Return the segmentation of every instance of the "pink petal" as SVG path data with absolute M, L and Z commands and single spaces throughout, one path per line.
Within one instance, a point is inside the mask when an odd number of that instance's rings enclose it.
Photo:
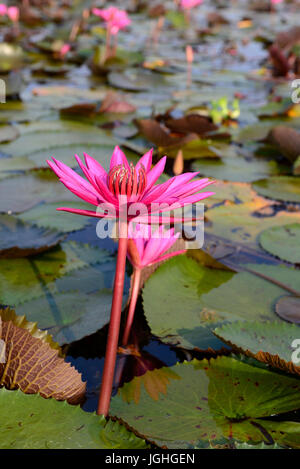
M 178 255 L 185 254 L 187 250 L 185 249 L 183 250 L 181 250 L 167 254 L 157 259 L 156 262 L 161 262 L 166 260 L 172 257 L 174 257 Z
M 165 167 L 167 157 L 165 155 L 164 157 L 160 159 L 158 163 L 147 173 L 147 188 L 146 190 L 148 194 L 148 192 L 156 182 L 159 178 L 163 172 Z
M 62 207 L 61 207 L 56 209 L 58 211 L 64 211 L 80 215 L 98 218 L 105 218 L 112 219 L 115 217 L 111 215 L 101 214 L 94 211 L 86 210 L 72 208 Z
M 85 160 L 87 168 L 95 175 L 103 177 L 106 177 L 107 175 L 106 171 L 105 170 L 98 161 L 97 161 L 89 155 L 87 153 L 83 153 Z
M 59 176 L 69 181 L 71 184 L 76 185 L 80 188 L 82 187 L 91 192 L 94 196 L 98 196 L 97 192 L 93 186 L 79 175 L 73 170 L 63 163 L 56 159 L 52 157 L 53 160 L 58 167 L 64 174 L 63 176 Z
M 116 146 L 114 150 L 113 154 L 111 158 L 110 165 L 110 170 L 114 167 L 118 165 L 125 165 L 126 169 L 130 169 L 130 166 L 125 155 L 121 149 L 118 147 L 120 146 Z
M 99 197 L 92 196 L 94 195 L 84 189 L 77 186 L 72 185 L 68 180 L 60 179 L 67 189 L 68 189 L 74 194 L 78 197 L 85 201 L 94 205 L 98 206 L 102 201 L 99 195 Z
M 146 153 L 139 161 L 136 165 L 135 169 L 138 171 L 142 165 L 145 169 L 147 174 L 151 169 L 152 163 L 152 161 L 153 149 L 152 149 Z

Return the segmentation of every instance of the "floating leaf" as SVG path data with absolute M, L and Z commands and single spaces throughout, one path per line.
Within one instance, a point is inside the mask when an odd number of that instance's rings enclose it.
M 275 314 L 273 310 L 273 302 L 286 291 L 281 288 L 261 278 L 247 272 L 235 273 L 229 271 L 205 267 L 194 260 L 185 256 L 181 256 L 172 259 L 161 265 L 147 281 L 143 291 L 143 301 L 146 318 L 153 334 L 157 336 L 165 343 L 176 345 L 189 349 L 196 348 L 203 350 L 210 348 L 217 350 L 222 348 L 223 344 L 213 338 L 211 329 L 224 322 L 239 320 L 265 321 L 275 319 Z M 296 289 L 299 284 L 300 274 L 297 270 L 281 267 L 264 265 L 256 266 L 250 267 Z
M 270 228 L 262 232 L 259 237 L 259 240 L 261 247 L 271 254 L 283 260 L 291 263 L 300 264 L 300 223 L 298 224 L 293 224 L 275 227 Z
M 253 186 L 256 191 L 261 195 L 268 198 L 287 202 L 291 202 L 300 203 L 300 181 L 298 177 L 286 176 L 274 176 L 267 179 L 263 179 L 254 183 Z
M 228 204 L 210 209 L 206 213 L 207 220 L 210 222 L 205 225 L 206 232 L 222 238 L 230 244 L 237 243 L 248 246 L 254 249 L 259 249 L 258 237 L 262 231 L 275 226 L 277 227 L 289 224 L 300 223 L 300 212 L 273 212 L 270 217 L 268 213 L 260 215 L 260 212 L 265 210 L 269 205 L 268 201 L 257 197 L 255 200 L 244 204 Z M 216 189 L 216 195 L 220 194 Z
M 59 207 L 65 207 L 71 204 L 69 202 L 64 201 L 47 204 L 41 204 L 23 213 L 18 215 L 18 218 L 26 222 L 35 223 L 38 227 L 55 229 L 63 233 L 66 233 L 82 229 L 91 222 L 91 219 L 87 217 L 74 216 L 74 214 L 57 212 L 59 211 L 55 210 Z M 86 209 L 86 203 L 72 201 L 71 208 Z
M 141 133 L 150 141 L 159 147 L 180 146 L 192 139 L 196 138 L 196 136 L 182 136 L 178 137 L 170 135 L 166 129 L 160 123 L 153 119 L 143 119 L 136 122 L 136 123 Z
M 107 255 L 106 251 L 83 244 L 72 242 L 65 242 L 58 247 L 39 255 L 27 258 L 13 259 L 0 259 L 0 304 L 17 305 L 22 302 L 47 294 L 47 288 L 52 282 L 77 269 L 85 268 L 107 260 Z
M 267 138 L 269 142 L 277 146 L 280 151 L 291 163 L 295 162 L 295 161 L 300 154 L 300 134 L 294 129 L 284 126 L 277 126 L 272 129 Z
M 112 297 L 112 290 L 115 271 L 115 258 L 105 251 L 101 251 L 102 257 L 98 259 L 98 263 L 79 269 L 75 269 L 52 282 L 45 284 L 42 289 L 33 284 L 37 297 L 30 298 L 15 307 L 18 314 L 24 314 L 32 321 L 37 321 L 42 328 L 48 330 L 59 344 L 71 343 L 95 332 L 109 323 Z M 129 280 L 126 275 L 123 305 L 124 307 L 128 296 Z
M 277 443 L 299 448 L 299 439 L 300 424 L 296 422 L 279 422 L 268 419 L 275 414 L 279 414 L 298 409 L 300 404 L 300 384 L 298 379 L 277 374 L 242 362 L 232 358 L 221 357 L 214 359 L 178 364 L 171 368 L 181 379 L 171 380 L 168 385 L 166 395 L 161 395 L 156 401 L 142 388 L 138 405 L 132 401 L 126 404 L 119 395 L 112 399 L 110 414 L 120 418 L 141 435 L 160 446 L 174 449 L 192 448 L 217 444 L 224 439 L 236 440 L 256 444 L 263 442 L 271 444 Z M 124 384 L 124 389 L 131 384 Z
M 296 323 L 300 323 L 300 299 L 299 297 L 289 296 L 282 296 L 277 302 L 275 308 L 276 313 L 283 319 L 290 322 Z
M 64 200 L 70 201 L 79 200 L 61 184 L 54 173 L 48 169 L 44 171 L 36 171 L 17 176 L 11 177 L 0 181 L 0 193 L 5 194 L 5 197 L 1 197 L 0 202 L 0 213 L 19 213 L 29 209 L 42 202 L 54 202 Z M 21 193 L 23 197 L 19 197 Z
M 28 157 L 29 160 L 34 162 L 36 168 L 48 168 L 47 160 L 49 160 L 52 156 L 61 161 L 65 164 L 71 167 L 76 168 L 78 165 L 73 155 L 77 154 L 81 157 L 84 152 L 87 153 L 98 161 L 102 166 L 107 167 L 114 149 L 114 146 L 110 145 L 86 143 L 84 144 L 76 144 L 70 145 L 54 146 L 50 149 L 43 149 L 31 153 Z
M 279 172 L 278 164 L 274 161 L 269 161 L 258 158 L 246 159 L 241 156 L 227 156 L 221 159 L 223 160 L 202 159 L 193 163 L 192 166 L 193 170 L 198 171 L 204 176 L 212 177 L 229 181 L 246 182 L 251 182 L 256 181 L 264 177 L 269 176 L 277 175 Z
M 256 359 L 273 367 L 291 373 L 300 375 L 300 360 L 298 365 L 293 360 L 293 353 L 295 350 L 294 342 L 299 338 L 299 330 L 298 326 L 281 322 L 265 322 L 264 324 L 255 322 L 236 322 L 231 324 L 227 324 L 214 330 L 214 334 L 236 350 Z
M 211 121 L 208 117 L 201 116 L 197 114 L 190 114 L 178 119 L 169 119 L 165 121 L 166 126 L 174 132 L 185 133 L 195 133 L 199 135 L 204 135 L 211 132 L 215 131 L 219 128 L 214 124 Z
M 60 243 L 64 237 L 61 233 L 53 230 L 42 229 L 25 223 L 9 215 L 0 215 L 0 258 L 10 258 L 25 257 L 48 250 Z
M 13 142 L 1 147 L 0 149 L 6 153 L 15 157 L 18 156 L 26 156 L 30 157 L 32 153 L 42 150 L 48 149 L 51 154 L 50 148 L 57 147 L 63 145 L 63 146 L 79 144 L 95 144 L 113 146 L 116 142 L 114 138 L 109 136 L 102 130 L 98 128 L 90 126 L 87 126 L 85 132 L 83 129 L 86 127 L 82 126 L 80 132 L 80 127 L 76 127 L 76 130 L 71 130 L 67 131 L 63 130 L 59 132 L 55 131 L 42 131 L 32 134 L 27 133 L 22 135 L 16 140 Z
M 7 125 L 3 125 L 5 126 L 0 126 L 0 143 L 7 142 L 8 142 L 17 138 L 19 134 L 19 133 L 16 127 L 15 126 Z
M 47 330 L 60 345 L 76 341 L 99 330 L 109 323 L 112 297 L 112 290 L 101 290 L 98 292 L 89 294 L 79 291 L 72 291 L 61 293 L 52 293 L 49 290 L 48 294 L 21 304 L 16 307 L 18 314 L 25 314 L 31 321 L 38 321 L 39 325 Z
M 58 402 L 53 399 L 44 399 L 37 395 L 26 395 L 18 391 L 12 392 L 2 389 L 0 393 L 1 422 L 0 431 L 0 449 L 128 449 L 147 449 L 146 443 L 117 422 L 107 421 L 104 417 L 82 411 L 79 406 L 70 406 L 65 402 Z
M 23 318 L 17 319 L 14 313 L 9 310 L 0 310 L 0 337 L 5 345 L 5 361 L 0 362 L 0 385 L 5 387 L 10 390 L 19 389 L 25 393 L 30 394 L 34 394 L 38 393 L 43 397 L 47 398 L 52 397 L 58 400 L 66 400 L 71 403 L 76 404 L 81 400 L 85 392 L 85 383 L 82 382 L 81 376 L 70 364 L 65 362 L 59 355 L 59 351 L 49 345 L 45 340 L 35 337 L 28 328 L 28 322 L 24 322 L 25 327 L 21 327 Z

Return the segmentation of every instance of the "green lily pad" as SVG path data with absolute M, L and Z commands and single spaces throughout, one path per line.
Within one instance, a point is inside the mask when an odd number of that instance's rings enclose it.
M 35 163 L 31 161 L 26 157 L 11 157 L 7 158 L 1 158 L 0 161 L 0 172 L 6 172 L 7 176 L 11 176 L 13 171 L 22 171 L 34 169 L 36 167 Z
M 229 181 L 244 182 L 251 182 L 256 181 L 264 177 L 271 176 L 279 174 L 279 169 L 277 164 L 275 161 L 271 161 L 255 158 L 248 160 L 242 157 L 234 157 L 231 156 L 222 158 L 222 160 L 202 159 L 193 163 L 192 166 L 193 170 L 198 171 L 204 176 L 212 177 Z
M 79 291 L 71 291 L 63 293 L 52 293 L 49 291 L 47 295 L 31 300 L 17 306 L 16 309 L 17 313 L 21 315 L 25 314 L 27 318 L 31 321 L 37 322 L 42 329 L 46 329 L 52 335 L 54 340 L 61 345 L 76 341 L 99 330 L 109 323 L 112 297 L 112 290 L 101 290 L 95 293 L 87 293 Z
M 176 345 L 189 349 L 197 348 L 203 350 L 210 348 L 216 350 L 221 349 L 224 344 L 215 340 L 212 335 L 212 329 L 225 322 L 232 322 L 238 320 L 247 320 L 263 322 L 267 320 L 276 320 L 273 308 L 273 302 L 286 291 L 266 280 L 247 272 L 236 273 L 205 267 L 194 260 L 185 256 L 180 256 L 169 260 L 158 268 L 146 282 L 143 292 L 143 301 L 146 318 L 153 334 L 157 336 L 165 343 Z M 263 265 L 250 267 L 288 285 L 292 288 L 296 288 L 300 280 L 300 272 L 296 270 L 285 267 Z
M 66 233 L 82 229 L 92 221 L 89 217 L 79 216 L 65 212 L 58 212 L 56 208 L 61 207 L 72 206 L 72 208 L 81 209 L 86 209 L 87 205 L 81 202 L 69 202 L 64 201 L 60 202 L 41 204 L 23 213 L 18 215 L 18 218 L 26 222 L 35 223 L 38 227 L 55 229 L 63 233 Z
M 19 133 L 16 127 L 15 126 L 7 125 L 3 125 L 5 126 L 0 126 L 0 143 L 7 142 L 15 139 L 18 137 Z
M 220 357 L 215 359 L 178 364 L 170 369 L 177 374 L 179 379 L 169 381 L 166 394 L 161 394 L 157 400 L 153 399 L 146 388 L 142 387 L 139 402 L 124 402 L 121 394 L 112 399 L 110 415 L 119 417 L 139 434 L 158 445 L 173 449 L 178 448 L 182 449 L 217 443 L 222 439 L 233 440 L 257 444 L 263 442 L 272 444 L 276 443 L 299 448 L 299 439 L 300 424 L 296 422 L 279 422 L 266 419 L 275 415 L 298 409 L 300 404 L 300 380 L 246 364 L 233 358 Z M 131 386 L 129 382 L 124 388 Z M 133 379 L 140 380 L 140 376 Z M 154 373 L 148 370 L 147 374 Z
M 59 402 L 53 399 L 44 399 L 37 395 L 26 395 L 19 391 L 8 391 L 1 388 L 0 393 L 1 423 L 0 430 L 0 449 L 124 449 L 147 449 L 145 441 L 137 437 L 131 432 L 117 422 L 108 421 L 102 416 L 98 416 L 82 411 L 79 406 L 71 406 L 64 402 Z
M 109 73 L 108 78 L 109 84 L 116 88 L 131 91 L 146 91 L 150 89 L 155 86 L 157 88 L 163 88 L 165 82 L 163 78 L 148 71 L 138 71 L 135 69 L 128 69 L 122 73 L 118 72 L 113 72 Z
M 82 157 L 83 152 L 87 153 L 108 169 L 109 162 L 114 149 L 114 145 L 109 145 L 86 143 L 84 144 L 80 144 L 57 146 L 53 147 L 50 149 L 44 149 L 31 153 L 27 158 L 35 163 L 35 167 L 39 168 L 48 167 L 47 160 L 49 160 L 52 156 L 67 165 L 74 168 L 78 167 L 78 163 L 74 157 L 75 153 Z
M 50 170 L 43 170 L 39 171 L 35 171 L 20 175 L 0 180 L 0 192 L 6 195 L 0 199 L 0 213 L 19 213 L 28 210 L 42 202 L 47 202 L 49 203 L 64 200 L 71 202 L 79 200 L 69 191 L 65 187 L 58 179 L 56 175 Z M 21 193 L 23 197 L 19 197 Z
M 113 137 L 109 137 L 105 132 L 95 127 L 88 126 L 86 131 L 73 130 L 65 131 L 42 131 L 33 133 L 27 133 L 20 136 L 17 140 L 0 147 L 0 150 L 14 157 L 23 156 L 31 157 L 32 154 L 41 150 L 52 149 L 55 147 L 71 145 L 89 145 L 93 144 L 113 146 L 117 143 Z M 52 150 L 47 156 L 51 156 Z
M 36 321 L 42 329 L 48 330 L 58 344 L 71 343 L 95 332 L 108 324 L 110 317 L 113 281 L 115 272 L 115 258 L 105 251 L 96 250 L 97 260 L 95 264 L 90 260 L 88 266 L 77 268 L 43 285 L 38 284 L 38 278 L 32 282 L 32 291 L 37 295 L 28 298 L 22 288 L 17 284 L 16 293 L 20 292 L 19 302 L 16 306 L 17 313 L 25 316 L 31 321 Z M 124 307 L 128 298 L 129 281 L 126 276 L 123 304 Z M 8 285 L 12 290 L 12 284 Z
M 291 176 L 277 176 L 267 179 L 263 179 L 254 183 L 253 186 L 256 191 L 262 196 L 267 197 L 271 199 L 278 200 L 286 202 L 291 202 L 300 203 L 300 178 Z
M 258 242 L 260 233 L 269 228 L 283 226 L 289 224 L 300 223 L 300 212 L 295 212 L 281 211 L 276 213 L 272 216 L 256 216 L 256 214 L 268 207 L 268 201 L 258 199 L 242 204 L 228 204 L 210 209 L 206 213 L 207 220 L 211 223 L 206 223 L 205 228 L 206 232 L 224 239 L 231 244 L 237 243 L 248 246 L 256 250 L 261 250 Z M 219 195 L 217 188 L 216 189 L 216 194 Z
M 299 366 L 293 358 L 295 351 L 295 341 L 299 340 L 299 327 L 293 324 L 289 324 L 284 322 L 267 322 L 263 324 L 255 322 L 236 322 L 234 323 L 225 325 L 214 330 L 215 335 L 228 344 L 236 350 L 267 364 L 275 368 L 278 368 L 289 373 L 300 374 L 300 360 L 298 357 Z
M 259 240 L 261 247 L 271 254 L 285 261 L 296 264 L 300 262 L 300 223 L 298 224 L 293 224 L 270 228 L 262 232 L 259 237 Z
M 48 292 L 47 287 L 56 280 L 78 269 L 85 268 L 95 264 L 107 261 L 107 255 L 106 251 L 83 244 L 72 242 L 66 242 L 48 252 L 30 258 L 10 259 L 0 259 L 0 304 L 17 305 L 25 301 L 42 296 Z
M 64 237 L 61 233 L 53 230 L 39 228 L 36 226 L 30 225 L 19 220 L 14 217 L 7 215 L 0 215 L 0 258 L 5 258 L 26 257 L 33 254 L 37 254 L 50 249 L 60 243 Z

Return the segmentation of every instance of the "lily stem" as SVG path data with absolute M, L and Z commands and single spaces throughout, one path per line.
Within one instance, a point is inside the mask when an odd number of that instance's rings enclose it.
M 133 279 L 133 283 L 129 309 L 125 328 L 124 335 L 123 333 L 122 345 L 126 346 L 128 342 L 130 332 L 132 327 L 134 316 L 137 301 L 138 297 L 140 284 L 141 274 L 141 269 L 137 268 L 134 270 Z
M 121 318 L 123 297 L 125 273 L 127 248 L 128 241 L 127 234 L 127 223 L 120 223 L 120 233 L 117 260 L 116 271 L 114 283 L 113 295 L 109 328 L 102 381 L 98 405 L 97 414 L 107 416 L 109 411 L 110 401 L 112 392 L 114 375 L 116 362 Z

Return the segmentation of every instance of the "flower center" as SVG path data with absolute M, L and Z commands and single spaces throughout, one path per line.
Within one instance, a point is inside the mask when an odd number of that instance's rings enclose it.
M 138 197 L 142 195 L 146 187 L 147 180 L 146 171 L 142 164 L 138 171 L 137 171 L 132 163 L 130 163 L 130 168 L 128 168 L 124 165 L 119 165 L 115 166 L 109 171 L 108 176 L 108 186 L 111 192 L 117 197 L 121 195 L 127 196 L 128 198 L 133 197 Z

